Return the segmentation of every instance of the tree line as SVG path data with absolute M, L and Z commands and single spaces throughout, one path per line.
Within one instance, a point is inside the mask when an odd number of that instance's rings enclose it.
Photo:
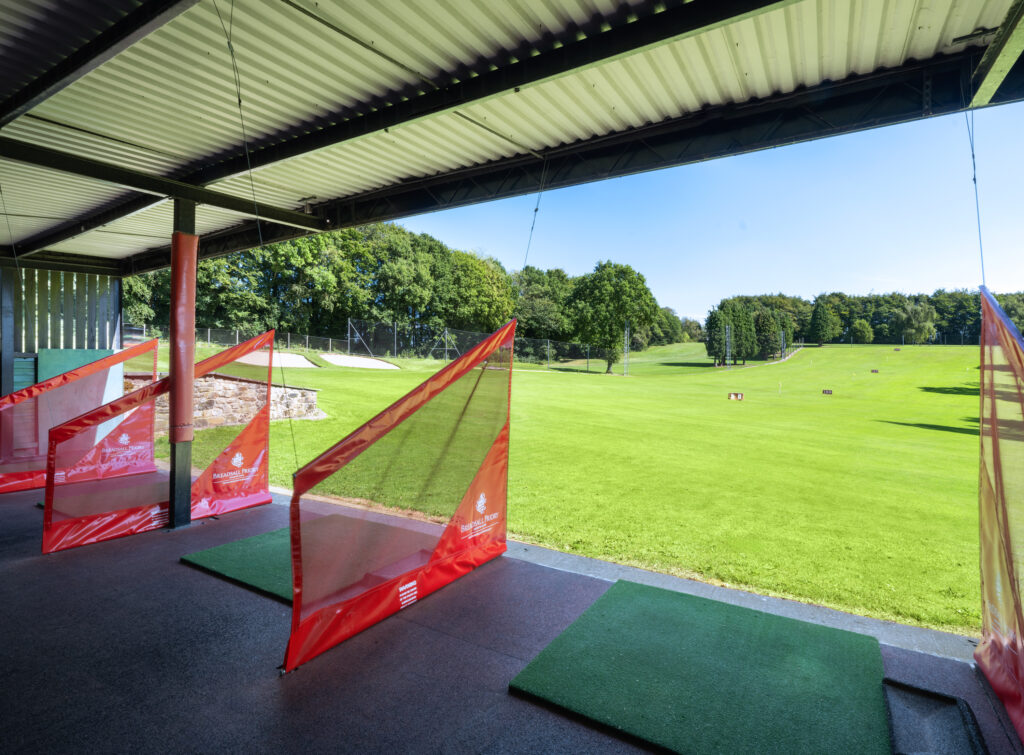
M 543 270 L 529 266 L 510 273 L 496 260 L 452 248 L 426 234 L 415 234 L 393 223 L 380 223 L 310 236 L 201 262 L 197 272 L 196 327 L 230 329 L 252 334 L 270 329 L 319 336 L 346 334 L 348 318 L 491 333 L 514 316 L 518 319 L 517 335 L 527 338 L 582 342 L 605 350 L 609 366 L 622 355 L 624 323 L 629 320 L 632 349 L 702 338 L 702 325 L 657 304 L 642 275 L 623 263 L 599 262 L 592 273 L 573 277 L 561 269 Z M 123 279 L 125 318 L 129 323 L 167 329 L 170 309 L 170 272 L 165 270 Z
M 980 296 L 977 291 L 940 289 L 931 294 L 884 293 L 858 296 L 837 292 L 819 295 L 813 301 L 781 294 L 729 297 L 708 313 L 705 323 L 707 353 L 717 364 L 724 363 L 726 356 L 726 335 L 728 331 L 734 361 L 752 358 L 769 358 L 779 352 L 782 339 L 788 344 L 798 341 L 817 343 L 978 344 L 981 325 Z M 1002 308 L 1018 327 L 1024 326 L 1024 292 L 996 295 Z

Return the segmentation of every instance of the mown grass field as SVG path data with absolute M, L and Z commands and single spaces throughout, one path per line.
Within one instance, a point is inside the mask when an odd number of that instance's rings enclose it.
M 525 370 L 514 373 L 510 470 L 509 529 L 513 537 L 567 551 L 829 606 L 864 615 L 970 634 L 980 632 L 977 517 L 978 347 L 831 346 L 805 349 L 786 362 L 725 370 L 710 367 L 701 344 L 655 348 L 633 355 L 629 377 Z M 430 375 L 443 363 L 402 362 L 402 371 L 379 371 L 332 367 L 284 370 L 285 383 L 320 388 L 320 403 L 329 419 L 272 423 L 272 484 L 289 487 L 291 472 Z M 211 458 L 236 431 L 228 428 L 198 434 L 195 451 L 197 463 Z M 728 392 L 744 392 L 743 402 L 726 400 Z

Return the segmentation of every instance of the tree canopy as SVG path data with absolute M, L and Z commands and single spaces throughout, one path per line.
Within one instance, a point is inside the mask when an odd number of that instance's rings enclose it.
M 542 270 L 530 266 L 509 274 L 497 260 L 451 248 L 427 234 L 414 234 L 395 224 L 383 223 L 314 235 L 201 262 L 197 274 L 197 327 L 232 329 L 250 335 L 270 328 L 302 334 L 338 337 L 346 333 L 348 318 L 442 327 L 485 333 L 494 331 L 514 316 L 519 320 L 517 335 L 527 338 L 585 342 L 621 354 L 624 322 L 629 319 L 633 337 L 631 348 L 682 341 L 701 326 L 690 320 L 689 332 L 671 308 L 659 308 L 641 276 L 626 265 L 600 263 L 591 274 L 573 278 L 561 269 Z M 169 319 L 170 274 L 167 270 L 124 279 L 124 308 L 127 322 L 166 329 Z M 617 321 L 618 331 L 613 339 L 610 334 Z
M 582 341 L 605 350 L 608 369 L 621 357 L 624 347 L 623 335 L 627 321 L 632 329 L 650 328 L 658 313 L 657 303 L 648 288 L 644 277 L 627 265 L 607 261 L 598 263 L 593 272 L 578 279 L 569 299 L 569 311 L 574 331 Z

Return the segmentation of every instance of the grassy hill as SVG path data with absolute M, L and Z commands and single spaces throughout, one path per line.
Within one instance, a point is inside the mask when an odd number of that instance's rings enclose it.
M 629 377 L 525 370 L 514 373 L 508 528 L 514 537 L 567 551 L 825 605 L 865 615 L 971 634 L 979 633 L 977 502 L 978 347 L 831 346 L 805 349 L 786 362 L 727 369 L 711 367 L 700 344 L 659 347 L 633 355 Z M 291 472 L 438 369 L 442 362 L 409 361 L 398 372 L 331 368 L 284 370 L 286 383 L 318 388 L 328 420 L 272 423 L 272 483 L 289 487 Z M 227 429 L 198 434 L 196 459 L 210 458 L 234 433 Z M 729 392 L 744 392 L 744 401 L 728 401 Z

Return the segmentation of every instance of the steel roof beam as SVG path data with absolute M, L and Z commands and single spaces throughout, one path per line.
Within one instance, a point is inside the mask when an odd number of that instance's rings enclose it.
M 118 185 L 136 191 L 157 196 L 188 200 L 201 204 L 212 206 L 286 225 L 293 226 L 309 231 L 323 231 L 328 227 L 322 218 L 253 201 L 245 198 L 214 191 L 183 182 L 118 166 L 0 136 L 0 157 L 7 159 Z M 22 251 L 21 257 L 39 251 L 40 247 L 32 245 L 31 240 Z
M 407 98 L 395 93 L 395 101 L 364 113 L 348 110 L 327 116 L 331 124 L 313 132 L 304 126 L 296 134 L 280 134 L 251 150 L 248 158 L 241 152 L 178 176 L 184 182 L 203 186 L 242 174 L 253 168 L 262 167 L 438 113 L 453 110 L 520 87 L 537 83 L 651 47 L 786 6 L 798 0 L 693 0 L 687 3 L 575 40 L 563 40 L 561 46 L 532 55 L 457 82 L 431 89 L 416 97 Z M 120 211 L 125 217 L 146 208 L 153 201 L 136 198 L 105 210 L 102 215 L 81 217 L 56 230 L 30 240 L 29 250 L 42 249 L 55 245 L 117 219 Z
M 972 88 L 974 92 L 970 105 L 973 108 L 989 105 L 996 93 L 1024 52 L 1024 0 L 1015 0 L 1008 12 L 995 38 L 986 50 L 972 78 Z
M 0 104 L 0 124 L 1 128 L 84 76 L 197 3 L 199 0 L 149 0 L 82 46 L 50 70 Z

